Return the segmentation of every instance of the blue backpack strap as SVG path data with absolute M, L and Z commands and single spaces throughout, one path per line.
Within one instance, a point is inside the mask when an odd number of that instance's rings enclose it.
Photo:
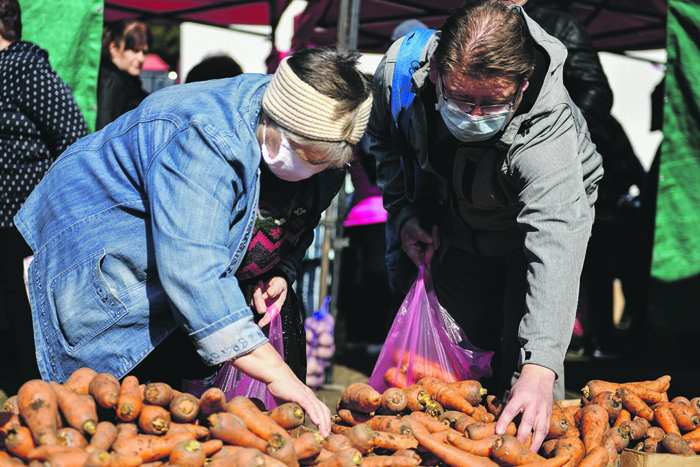
M 417 191 L 421 191 L 425 184 L 418 180 L 421 176 L 421 171 L 416 162 L 409 159 L 409 146 L 408 131 L 412 106 L 415 96 L 412 90 L 411 77 L 415 69 L 414 63 L 419 62 L 424 48 L 428 41 L 434 34 L 436 30 L 417 28 L 406 35 L 400 47 L 396 60 L 392 84 L 391 105 L 392 116 L 391 133 L 392 142 L 402 156 L 401 161 L 405 179 L 406 197 L 411 203 L 420 197 Z

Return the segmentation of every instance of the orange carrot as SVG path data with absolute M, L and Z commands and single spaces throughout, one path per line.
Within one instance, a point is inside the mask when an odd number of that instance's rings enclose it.
M 438 378 L 434 377 L 426 377 L 418 381 L 418 386 L 423 386 L 433 399 L 439 403 L 445 408 L 450 409 L 458 410 L 468 415 L 472 415 L 475 409 L 465 398 L 461 396 L 458 390 L 450 386 Z
M 415 449 L 418 447 L 418 443 L 413 435 L 406 434 L 390 433 L 382 431 L 374 431 L 373 441 L 374 447 L 395 451 L 410 449 Z
M 116 407 L 119 401 L 119 394 L 121 387 L 121 385 L 115 376 L 108 373 L 101 373 L 94 376 L 90 383 L 88 388 L 89 394 L 93 396 L 97 404 L 104 408 L 108 408 L 108 409 Z
M 647 438 L 662 438 L 666 433 L 661 427 L 655 426 L 650 426 L 645 433 L 644 437 Z
M 616 396 L 619 397 L 623 405 L 631 414 L 636 415 L 651 421 L 654 419 L 654 412 L 635 392 L 624 386 L 617 389 Z
M 555 457 L 532 463 L 526 465 L 526 467 L 562 467 L 568 463 L 569 463 L 572 457 L 571 455 L 562 455 L 564 456 Z
M 200 403 L 199 399 L 193 395 L 188 393 L 178 393 L 172 400 L 169 405 L 172 420 L 179 423 L 187 423 L 192 421 L 198 416 Z
M 694 409 L 699 416 L 700 414 L 700 397 L 695 397 L 690 400 L 690 404 Z
M 103 450 L 108 451 L 115 440 L 117 436 L 117 428 L 112 422 L 104 420 L 97 424 L 95 432 L 90 439 L 90 446 L 92 446 L 92 450 Z
M 634 386 L 643 386 L 651 390 L 662 393 L 667 391 L 669 387 L 672 376 L 666 375 L 660 377 L 655 380 L 650 381 L 634 382 L 628 384 Z
M 451 444 L 460 449 L 475 455 L 487 457 L 490 456 L 491 450 L 494 442 L 499 436 L 494 434 L 478 440 L 474 440 L 461 436 L 451 432 L 447 434 L 447 441 Z
M 414 467 L 420 465 L 421 461 L 410 457 L 401 457 L 382 455 L 375 455 L 362 458 L 362 467 Z
M 297 403 L 289 402 L 288 403 L 284 403 L 265 413 L 268 416 L 280 426 L 287 430 L 291 430 L 300 426 L 304 423 L 305 418 L 305 414 L 302 408 Z
M 695 428 L 697 429 L 688 432 L 682 435 L 683 438 L 687 440 L 693 438 L 700 438 L 700 428 Z M 2 431 L 1 429 L 0 432 Z
M 332 434 L 327 436 L 322 444 L 322 448 L 331 452 L 336 453 L 344 449 L 352 447 L 352 445 L 348 437 L 344 435 L 338 434 Z
M 622 408 L 619 415 L 618 416 L 615 420 L 613 426 L 621 426 L 623 423 L 631 421 L 631 414 L 627 409 L 623 408 Z
M 609 463 L 609 455 L 606 449 L 602 446 L 596 446 L 591 449 L 581 461 L 578 465 L 580 467 L 606 467 Z
M 569 430 L 569 424 L 567 416 L 565 412 L 561 411 L 553 411 L 550 420 L 550 427 L 547 435 L 546 436 L 547 439 L 555 438 L 559 438 L 565 435 Z
M 445 409 L 438 401 L 434 400 L 430 400 L 426 405 L 425 410 L 424 408 L 424 413 L 432 417 L 437 418 L 444 413 Z
M 24 383 L 20 388 L 17 395 L 20 414 L 26 425 L 31 431 L 34 440 L 37 445 L 53 445 L 58 444 L 57 432 L 58 426 L 58 405 L 56 395 L 54 391 L 49 383 L 39 379 L 35 379 Z
M 179 423 L 171 421 L 170 425 L 169 432 L 184 431 L 188 432 L 194 436 L 197 439 L 208 437 L 210 433 L 210 429 L 205 426 L 194 423 Z
M 154 382 L 146 384 L 144 392 L 144 401 L 149 404 L 167 407 L 175 396 L 175 394 L 171 386 L 163 382 Z
M 61 466 L 83 466 L 89 454 L 82 449 L 78 448 L 63 447 L 63 449 L 54 451 L 40 457 L 35 457 L 35 459 L 44 461 L 45 465 L 60 467 Z M 41 446 L 44 447 L 49 447 L 54 448 L 57 446 Z
M 661 452 L 662 445 L 661 442 L 661 438 L 645 438 L 642 446 L 640 450 L 647 453 L 656 453 Z
M 327 459 L 315 464 L 318 467 L 343 467 L 358 466 L 362 464 L 363 457 L 360 452 L 353 448 L 347 448 L 336 453 Z
M 665 405 L 669 407 L 675 418 L 679 429 L 686 432 L 694 430 L 700 426 L 700 417 L 690 405 L 686 405 L 668 402 L 661 402 L 656 405 Z
M 129 438 L 116 440 L 113 444 L 112 448 L 115 453 L 126 456 L 137 455 L 142 459 L 144 463 L 151 462 L 168 457 L 177 443 L 188 440 L 193 439 L 191 434 L 183 432 L 169 433 L 161 436 L 141 434 Z
M 169 462 L 170 464 L 182 467 L 201 467 L 204 465 L 206 458 L 206 454 L 200 442 L 193 440 L 188 440 L 186 441 L 181 441 L 174 446 L 169 456 Z
M 582 410 L 581 419 L 581 432 L 582 440 L 585 446 L 587 454 L 594 447 L 601 444 L 601 440 L 608 426 L 608 421 L 609 417 L 608 413 L 602 406 L 595 404 L 589 404 Z
M 82 467 L 112 467 L 113 460 L 110 453 L 103 449 L 96 449 L 89 452 L 85 462 Z
M 337 413 L 339 418 L 346 423 L 350 425 L 355 425 L 361 423 L 366 423 L 370 420 L 376 417 L 376 416 L 372 414 L 368 414 L 347 409 L 337 409 Z
M 94 398 L 88 394 L 77 393 L 70 389 L 55 382 L 50 382 L 51 386 L 55 392 L 58 405 L 63 415 L 70 426 L 84 433 L 94 434 L 98 420 L 97 410 Z
M 199 412 L 205 417 L 213 413 L 224 412 L 226 408 L 227 399 L 224 391 L 217 387 L 211 387 L 204 391 L 199 399 Z
M 619 398 L 613 392 L 609 391 L 604 391 L 599 393 L 589 401 L 591 402 L 589 403 L 601 405 L 604 409 L 605 408 L 609 415 L 609 419 L 612 424 L 617 418 L 623 407 Z
M 220 450 L 223 446 L 223 441 L 218 439 L 210 439 L 201 442 L 202 448 L 208 458 Z
M 25 426 L 18 426 L 10 430 L 5 441 L 5 447 L 7 451 L 22 459 L 27 459 L 29 454 L 35 447 L 34 440 L 30 429 Z
M 232 413 L 225 412 L 209 415 L 208 420 L 212 437 L 219 439 L 227 443 L 243 447 L 247 447 L 254 448 L 262 452 L 265 452 L 266 442 L 250 430 L 242 418 Z
M 637 418 L 633 421 L 629 421 L 622 423 L 619 427 L 627 431 L 630 440 L 634 441 L 640 439 L 645 436 L 646 432 L 651 427 L 650 423 L 645 419 L 641 418 Z
M 57 430 L 57 434 L 60 445 L 74 447 L 78 447 L 84 449 L 88 444 L 88 442 L 81 432 L 71 427 L 63 427 Z
M 684 396 L 676 396 L 669 402 L 674 403 L 682 404 L 687 406 L 691 406 L 690 400 L 686 397 Z
M 374 430 L 404 435 L 408 435 L 412 434 L 410 425 L 406 423 L 396 416 L 386 416 L 379 415 L 370 418 L 364 422 Z
M 680 430 L 677 423 L 672 411 L 668 406 L 661 405 L 656 407 L 653 412 L 655 420 L 659 427 L 663 429 L 665 433 L 673 433 L 681 436 Z
M 496 422 L 491 422 L 487 423 L 474 423 L 467 426 L 465 430 L 465 436 L 473 440 L 483 439 L 488 436 L 495 434 Z M 507 427 L 505 435 L 515 436 L 518 427 L 512 421 Z
M 232 466 L 241 467 L 260 467 L 266 465 L 266 456 L 261 452 L 255 449 L 236 446 L 224 446 L 220 451 L 213 456 L 207 463 L 207 467 L 228 467 Z
M 533 452 L 523 443 L 513 436 L 507 435 L 501 435 L 494 442 L 491 451 L 491 457 L 496 460 L 499 465 L 512 467 L 545 460 L 540 456 Z
M 425 406 L 430 399 L 430 395 L 425 390 L 422 386 L 418 386 L 417 383 L 409 386 L 403 387 L 402 390 L 406 395 L 408 400 L 407 405 L 407 409 L 413 412 L 418 411 L 424 410 Z
M 689 455 L 695 455 L 695 451 L 694 451 L 689 447 L 688 442 L 679 435 L 675 433 L 668 433 L 660 440 L 666 452 L 688 456 Z
M 381 408 L 388 413 L 398 413 L 406 409 L 408 402 L 408 396 L 399 388 L 390 387 L 384 391 L 381 396 Z
M 499 398 L 494 395 L 487 395 L 486 401 L 487 403 L 487 407 L 489 412 L 494 414 L 497 419 L 505 406 Z
M 17 395 L 13 395 L 6 400 L 3 405 L 2 411 L 5 412 L 13 413 L 19 415 L 18 399 Z
M 96 371 L 86 366 L 74 371 L 68 379 L 63 384 L 63 386 L 79 394 L 89 394 L 89 386 L 93 377 L 97 375 Z
M 629 430 L 619 427 L 613 427 L 606 430 L 601 439 L 601 445 L 604 445 L 608 439 L 614 443 L 616 451 L 619 453 L 628 446 L 629 442 Z
M 409 386 L 408 377 L 405 371 L 400 371 L 398 367 L 394 366 L 387 369 L 383 376 L 383 379 L 386 384 L 391 387 L 402 388 Z M 413 383 L 413 378 L 411 380 Z
M 559 438 L 553 451 L 552 452 L 553 457 L 557 457 L 571 455 L 571 458 L 569 462 L 565 464 L 565 467 L 572 467 L 577 466 L 586 454 L 586 449 L 584 443 L 579 438 L 571 436 L 564 436 L 566 437 Z
M 283 437 L 291 438 L 288 432 L 260 410 L 248 397 L 238 396 L 233 398 L 227 403 L 226 412 L 233 413 L 239 416 L 245 423 L 248 429 L 263 439 L 267 441 L 272 434 L 278 434 Z
M 461 425 L 465 426 L 468 425 L 467 420 L 463 420 L 470 416 L 465 414 L 462 412 L 454 410 L 448 410 L 438 417 L 438 421 L 448 424 L 452 428 L 461 421 Z M 463 433 L 463 430 L 460 431 Z
M 117 416 L 124 421 L 131 421 L 136 420 L 140 413 L 143 403 L 143 399 L 140 392 L 138 378 L 132 375 L 127 375 L 122 381 L 116 411 L 117 409 Z
M 375 447 L 373 439 L 375 432 L 367 424 L 359 424 L 352 427 L 348 430 L 347 436 L 352 446 L 359 450 L 364 455 L 370 453 Z
M 454 427 L 453 428 L 457 431 L 461 433 L 463 433 L 466 431 L 466 427 L 471 424 L 477 422 L 473 418 L 465 414 L 465 417 L 461 417 L 455 421 Z
M 350 385 L 346 388 L 339 402 L 340 407 L 365 413 L 371 413 L 378 409 L 381 405 L 381 394 L 366 383 L 357 382 Z
M 430 433 L 433 433 L 441 431 L 450 429 L 449 424 L 444 423 L 439 421 L 435 418 L 423 412 L 415 412 L 410 415 L 414 420 L 418 421 L 426 427 Z
M 143 433 L 155 435 L 161 435 L 169 431 L 171 420 L 170 413 L 163 407 L 156 405 L 146 405 L 148 404 L 142 406 L 138 419 L 138 425 Z
M 483 396 L 487 394 L 487 390 L 483 388 L 480 382 L 476 380 L 463 380 L 465 381 L 460 381 L 448 383 L 448 385 L 458 390 L 460 396 L 464 398 L 473 406 L 480 404 L 483 400 Z
M 293 447 L 298 460 L 308 459 L 316 457 L 321 451 L 324 438 L 318 431 L 311 431 L 302 434 L 297 438 L 293 439 Z

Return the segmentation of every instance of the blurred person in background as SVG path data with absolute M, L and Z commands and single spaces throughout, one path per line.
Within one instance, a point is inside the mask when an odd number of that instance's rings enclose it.
M 3 341 L 10 349 L 10 354 L 3 356 L 0 370 L 1 388 L 9 395 L 14 394 L 22 382 L 38 377 L 33 334 L 31 330 L 31 312 L 23 277 L 24 259 L 33 254 L 16 228 L 13 219 L 29 195 L 45 174 L 55 159 L 72 144 L 87 134 L 86 122 L 69 89 L 49 64 L 49 53 L 33 43 L 22 41 L 22 26 L 20 5 L 17 0 L 0 0 L 0 238 L 1 263 L 0 268 L 0 311 L 8 320 L 11 330 Z
M 134 20 L 121 20 L 107 26 L 103 34 L 97 96 L 98 100 L 96 126 L 96 130 L 99 130 L 123 114 L 136 108 L 148 94 L 145 89 L 140 78 L 141 71 L 147 55 L 153 44 L 153 36 L 148 26 L 144 23 Z
M 243 73 L 241 66 L 230 56 L 222 53 L 209 56 L 206 57 L 190 70 L 185 81 L 185 84 L 189 83 L 209 80 L 235 77 Z

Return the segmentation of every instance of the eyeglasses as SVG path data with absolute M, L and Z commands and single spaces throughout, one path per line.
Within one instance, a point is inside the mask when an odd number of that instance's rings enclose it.
M 452 105 L 456 107 L 461 111 L 471 114 L 477 107 L 481 109 L 484 115 L 490 115 L 508 112 L 511 111 L 521 92 L 522 86 L 519 86 L 515 96 L 512 102 L 507 104 L 483 105 L 478 105 L 447 96 L 444 91 L 445 88 L 441 73 L 439 76 L 440 92 L 447 105 Z

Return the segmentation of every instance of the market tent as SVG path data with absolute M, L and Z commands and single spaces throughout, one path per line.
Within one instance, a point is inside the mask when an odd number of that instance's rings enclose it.
M 665 47 L 667 0 L 537 0 L 538 4 L 547 9 L 567 12 L 581 21 L 587 28 L 597 50 L 623 54 L 625 50 L 639 50 L 660 49 Z M 357 50 L 367 53 L 383 53 L 389 45 L 393 30 L 402 22 L 409 19 L 418 19 L 431 28 L 439 28 L 450 9 L 463 5 L 463 0 L 361 0 L 359 12 L 359 26 L 357 36 Z M 293 49 L 333 44 L 338 36 L 338 22 L 341 0 L 309 0 L 307 7 L 297 20 Z

